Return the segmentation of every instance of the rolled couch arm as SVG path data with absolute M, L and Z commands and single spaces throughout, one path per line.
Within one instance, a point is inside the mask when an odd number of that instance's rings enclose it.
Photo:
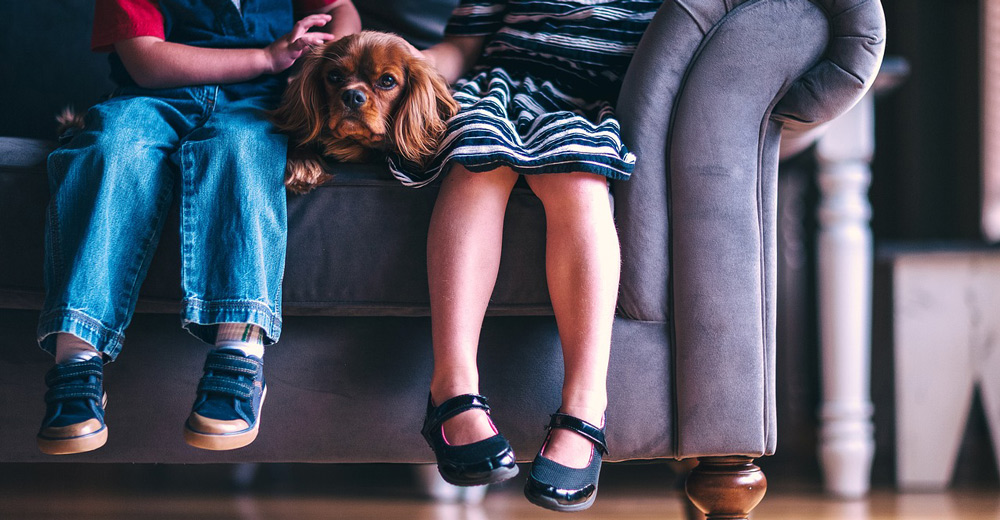
M 619 313 L 633 319 L 668 322 L 673 329 L 678 458 L 725 454 L 755 456 L 772 453 L 775 446 L 774 354 L 776 261 L 776 197 L 778 150 L 782 132 L 805 132 L 849 109 L 866 91 L 877 73 L 884 46 L 884 17 L 878 0 L 667 0 L 643 37 L 624 82 L 617 107 L 626 143 L 639 159 L 632 180 L 614 184 L 617 223 L 621 237 L 623 265 Z

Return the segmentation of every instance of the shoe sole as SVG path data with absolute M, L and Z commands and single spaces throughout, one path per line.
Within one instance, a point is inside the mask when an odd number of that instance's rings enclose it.
M 108 429 L 106 423 L 100 430 L 82 436 L 67 438 L 50 438 L 39 435 L 36 438 L 38 447 L 41 452 L 50 455 L 67 455 L 87 452 L 95 450 L 105 445 L 108 438 Z M 106 392 L 102 397 L 101 408 L 106 410 L 108 400 Z
M 518 466 L 515 465 L 509 468 L 499 468 L 491 472 L 488 478 L 484 479 L 458 479 L 445 474 L 439 470 L 441 477 L 447 482 L 452 485 L 466 487 L 479 486 L 499 483 L 510 479 L 518 475 L 519 471 Z
M 575 512 L 584 510 L 590 508 L 596 500 L 597 490 L 595 489 L 594 493 L 589 497 L 587 501 L 579 504 L 571 505 L 566 505 L 548 497 L 542 496 L 530 495 L 526 490 L 525 495 L 529 502 L 546 509 L 558 512 Z
M 38 448 L 43 453 L 50 455 L 66 455 L 86 452 L 95 450 L 101 447 L 106 443 L 108 436 L 108 429 L 106 425 L 102 429 L 83 436 L 61 439 L 55 439 L 38 436 L 37 441 Z
M 266 385 L 262 393 L 260 407 L 257 414 L 257 419 L 253 427 L 245 431 L 227 434 L 208 434 L 195 431 L 191 429 L 185 421 L 184 436 L 185 442 L 191 446 L 196 448 L 214 451 L 223 451 L 236 449 L 244 447 L 252 443 L 257 437 L 261 420 L 261 414 L 266 397 L 267 391 Z

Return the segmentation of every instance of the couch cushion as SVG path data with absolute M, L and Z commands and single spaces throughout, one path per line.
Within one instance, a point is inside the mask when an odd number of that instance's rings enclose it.
M 333 181 L 305 196 L 289 196 L 289 244 L 283 290 L 285 315 L 427 315 L 426 239 L 429 220 L 437 192 L 436 185 L 420 189 L 404 188 L 381 164 L 341 165 Z M 48 197 L 44 158 L 54 144 L 30 139 L 0 138 L 0 243 L 5 254 L 0 255 L 0 307 L 38 309 L 42 301 L 42 273 L 45 209 Z M 493 314 L 551 314 L 544 274 L 544 217 L 539 200 L 525 187 L 517 187 L 511 198 L 505 223 L 504 250 L 497 287 L 490 306 Z M 176 312 L 180 301 L 178 219 L 174 207 L 142 290 L 139 312 Z
M 406 315 L 427 313 L 426 245 L 429 221 L 438 190 L 436 185 L 419 189 L 407 188 L 391 177 L 383 165 L 345 165 L 332 182 L 306 195 L 289 197 L 289 248 L 284 287 L 286 312 L 297 314 L 323 313 L 370 315 L 375 308 L 378 314 Z M 544 244 L 545 226 L 541 203 L 526 187 L 518 187 L 511 196 L 505 221 L 504 248 L 497 285 L 490 304 L 494 313 L 524 315 L 550 312 L 544 269 Z

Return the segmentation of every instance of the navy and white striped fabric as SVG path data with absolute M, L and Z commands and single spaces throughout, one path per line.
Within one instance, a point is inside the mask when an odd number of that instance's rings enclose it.
M 634 168 L 635 158 L 620 141 L 620 128 L 611 104 L 644 29 L 648 26 L 662 0 L 574 0 L 532 0 L 488 1 L 462 0 L 454 11 L 445 34 L 459 36 L 488 36 L 482 56 L 473 70 L 455 84 L 454 95 L 462 110 L 448 122 L 448 129 L 434 160 L 426 171 L 415 171 L 390 156 L 389 167 L 395 177 L 408 186 L 421 187 L 433 181 L 453 163 L 460 163 L 471 171 L 483 172 L 507 165 L 520 174 L 583 172 L 599 174 L 614 179 L 627 179 Z

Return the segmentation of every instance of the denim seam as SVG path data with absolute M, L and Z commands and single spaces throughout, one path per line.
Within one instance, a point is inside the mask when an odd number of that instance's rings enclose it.
M 180 197 L 181 223 L 180 227 L 181 235 L 181 281 L 183 289 L 189 287 L 190 271 L 194 262 L 193 256 L 194 244 L 194 232 L 192 220 L 194 213 L 191 203 L 194 193 L 193 181 L 191 173 L 194 167 L 194 162 L 191 157 L 190 142 L 184 139 L 177 151 L 180 161 L 181 192 Z M 217 103 L 218 87 L 207 86 L 194 91 L 194 97 L 203 106 L 201 120 L 188 132 L 188 137 L 196 130 L 204 126 L 214 112 Z
M 49 221 L 50 223 L 48 236 L 51 255 L 53 263 L 54 273 L 64 273 L 64 266 L 63 255 L 61 245 L 58 239 L 60 225 L 58 215 L 57 203 L 54 196 L 49 207 Z
M 181 169 L 180 175 L 181 179 L 180 221 L 181 263 L 181 286 L 187 288 L 192 277 L 190 271 L 194 262 L 193 255 L 194 244 L 192 224 L 193 212 L 191 205 L 192 192 L 190 175 L 186 173 L 192 169 L 190 155 L 187 151 L 189 144 L 184 141 L 179 150 Z
M 282 307 L 283 268 L 285 266 L 282 266 L 282 273 L 279 279 L 274 295 L 272 295 L 272 301 L 276 303 L 274 303 L 274 311 L 277 316 L 281 317 Z

